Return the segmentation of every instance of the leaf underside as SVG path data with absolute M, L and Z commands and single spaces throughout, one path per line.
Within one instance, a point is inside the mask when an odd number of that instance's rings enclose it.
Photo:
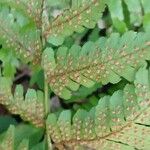
M 15 91 L 14 95 L 12 95 L 11 90 L 11 83 L 9 79 L 4 77 L 0 77 L 0 103 L 6 106 L 6 107 L 12 114 L 16 114 L 20 115 L 23 119 L 30 122 L 36 126 L 41 127 L 45 126 L 44 125 L 44 112 L 43 101 L 44 97 L 42 92 L 41 91 L 37 91 L 37 93 L 35 90 L 31 89 L 28 90 L 25 96 L 25 99 L 24 96 L 23 87 L 20 85 L 17 86 Z
M 48 42 L 53 44 L 57 46 L 62 44 L 65 38 L 65 37 L 69 36 L 74 32 L 81 32 L 85 29 L 83 28 L 94 28 L 96 24 L 100 18 L 103 11 L 104 11 L 105 5 L 105 0 L 92 0 L 82 1 L 83 0 L 76 2 L 73 3 L 71 8 L 70 9 L 65 11 L 58 16 L 56 16 L 58 17 L 52 20 L 54 21 L 47 23 L 49 24 L 44 24 L 44 35 Z M 74 5 L 77 3 L 78 3 L 78 5 Z
M 26 62 L 32 61 L 34 66 L 35 65 L 40 64 L 41 54 L 42 47 L 40 39 L 40 31 L 38 26 L 36 22 L 35 21 L 39 22 L 40 18 L 36 18 L 40 16 L 41 15 L 37 15 L 37 12 L 40 13 L 39 11 L 35 12 L 41 6 L 39 2 L 30 2 L 30 5 L 28 5 L 29 2 L 21 0 L 15 1 L 11 0 L 7 0 L 5 1 L 1 1 L 0 4 L 0 23 L 1 21 L 0 28 L 0 42 L 3 46 L 4 49 L 8 48 L 15 53 L 16 56 Z
M 60 47 L 55 56 L 53 49 L 47 48 L 43 53 L 43 62 L 42 62 L 45 72 L 47 80 L 50 86 L 54 93 L 65 99 L 70 99 L 71 95 L 72 95 L 72 91 L 77 91 L 80 85 L 87 87 L 92 87 L 95 83 L 99 82 L 103 84 L 112 83 L 114 84 L 119 82 L 123 78 L 127 79 L 130 82 L 134 80 L 135 72 L 136 74 L 137 69 L 145 63 L 145 60 L 150 60 L 149 45 L 150 45 L 149 41 L 150 36 L 149 33 L 137 33 L 132 31 L 126 33 L 120 37 L 119 34 L 115 33 L 110 36 L 110 38 L 101 38 L 95 43 L 91 42 L 87 42 L 83 47 L 77 45 L 73 45 L 69 51 L 67 47 Z
M 5 149 L 10 150 L 14 150 L 15 144 L 15 127 L 11 125 L 5 134 L 5 135 L 2 141 L 0 141 L 0 149 L 3 150 L 7 150 Z M 29 144 L 28 140 L 24 139 L 23 139 L 21 143 L 18 145 L 17 150 L 22 150 L 20 149 L 24 150 L 28 150 L 29 148 Z
M 134 148 L 148 150 L 150 146 L 149 135 L 150 137 L 150 127 L 149 129 L 150 121 L 149 117 L 150 113 L 150 80 L 149 78 L 150 74 L 150 70 L 144 66 L 138 70 L 135 77 L 134 84 L 129 84 L 122 90 L 117 91 L 111 96 L 106 96 L 100 99 L 98 105 L 92 109 L 88 112 L 84 110 L 79 109 L 71 120 L 71 112 L 68 110 L 62 112 L 57 119 L 56 114 L 50 114 L 47 121 L 47 132 L 54 142 L 59 149 L 63 147 L 69 147 L 72 149 L 77 149 L 81 146 L 85 148 L 89 147 L 93 148 L 97 150 L 115 150 L 113 149 L 121 150 L 125 150 L 127 149 L 134 150 Z

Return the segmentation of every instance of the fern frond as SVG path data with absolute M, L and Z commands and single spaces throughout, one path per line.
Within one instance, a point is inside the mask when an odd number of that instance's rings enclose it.
M 32 149 L 37 143 L 40 148 L 42 144 L 40 143 L 38 143 L 41 139 L 43 135 L 43 129 L 39 128 L 36 128 L 31 125 L 23 124 L 21 124 L 17 126 L 16 127 L 12 125 L 8 128 L 8 130 L 0 135 L 0 150 L 27 150 Z
M 121 90 L 117 91 L 111 96 L 106 96 L 100 99 L 98 105 L 92 109 L 88 112 L 84 110 L 79 109 L 73 117 L 71 117 L 71 112 L 68 110 L 62 112 L 57 119 L 56 114 L 50 114 L 47 121 L 47 131 L 49 135 L 55 143 L 58 148 L 65 146 L 69 146 L 71 149 L 75 149 L 78 146 L 85 146 L 93 148 L 97 150 L 111 150 L 118 149 L 116 150 L 131 149 L 135 149 L 133 148 L 148 150 L 150 146 L 149 136 L 150 130 L 149 126 L 150 124 L 150 117 L 149 119 L 150 111 L 150 78 L 149 80 L 150 71 L 144 67 L 139 69 L 139 70 L 136 74 L 134 84 L 127 84 L 123 91 Z
M 43 93 L 39 91 L 36 92 L 35 90 L 31 89 L 28 90 L 24 99 L 23 88 L 21 85 L 17 86 L 15 91 L 14 95 L 12 95 L 11 90 L 11 83 L 8 78 L 1 77 L 0 80 L 0 103 L 6 106 L 9 111 L 13 114 L 17 114 L 21 116 L 24 120 L 28 121 L 35 125 L 39 127 L 43 127 L 44 125 L 44 115 L 43 98 Z
M 7 6 L 11 8 L 12 9 L 14 9 L 19 12 L 26 17 L 32 22 L 34 22 L 37 27 L 40 28 L 42 23 L 41 20 L 41 16 L 42 10 L 43 0 L 16 0 L 18 1 L 10 0 L 2 0 L 1 2 L 0 0 L 0 5 L 3 6 Z
M 121 33 L 123 33 L 127 31 L 127 26 L 125 20 L 125 15 L 124 17 L 122 2 L 124 1 L 120 1 L 106 0 L 107 5 L 110 13 L 113 25 L 114 28 Z
M 61 45 L 63 42 L 65 37 L 71 35 L 74 31 L 77 32 L 82 32 L 84 29 L 84 27 L 89 28 L 94 28 L 95 25 L 100 17 L 100 15 L 104 10 L 105 5 L 104 0 L 103 1 L 99 0 L 92 0 L 84 1 L 84 2 L 81 0 L 77 3 L 81 4 L 79 6 L 75 5 L 73 5 L 71 9 L 69 10 L 64 11 L 64 12 L 47 25 L 46 23 L 44 26 L 44 35 L 48 41 L 49 42 L 55 45 Z M 76 3 L 72 3 L 74 4 Z
M 141 0 L 142 7 L 144 12 L 143 21 L 143 26 L 146 31 L 149 31 L 150 29 L 150 18 L 149 20 L 150 16 L 150 1 L 146 0 Z
M 47 80 L 51 88 L 56 94 L 65 99 L 69 99 L 71 96 L 71 91 L 76 91 L 79 87 L 80 84 L 86 87 L 92 87 L 96 82 L 100 82 L 104 84 L 110 83 L 116 83 L 120 81 L 122 77 L 130 81 L 133 81 L 136 70 L 143 64 L 145 60 L 150 60 L 149 45 L 149 33 L 143 33 L 127 32 L 121 37 L 117 34 L 112 34 L 110 38 L 106 39 L 107 38 L 100 38 L 96 43 L 90 42 L 86 43 L 82 48 L 80 46 L 74 45 L 69 51 L 66 47 L 62 47 L 58 49 L 57 53 L 55 58 L 53 50 L 49 48 L 46 49 L 43 54 L 43 66 Z
M 3 139 L 4 140 L 0 141 L 0 149 L 3 150 L 15 150 L 15 127 L 11 125 L 5 134 Z M 29 141 L 25 139 L 23 139 L 21 143 L 20 143 L 18 147 L 17 145 L 17 150 L 29 150 Z
M 10 150 L 14 150 L 14 139 L 15 127 L 14 126 L 10 126 L 2 141 L 0 141 L 0 149 L 3 150 L 7 150 L 5 149 Z
M 22 16 L 16 16 L 12 13 L 14 12 L 10 13 L 8 12 L 8 8 L 3 8 L 3 10 L 0 14 L 0 22 L 1 20 L 0 29 L 0 41 L 3 46 L 3 48 L 9 48 L 13 51 L 14 51 L 17 57 L 17 58 L 21 58 L 25 61 L 28 62 L 32 60 L 33 62 L 33 64 L 39 64 L 41 59 L 41 50 L 42 48 L 40 38 L 40 33 L 36 28 L 34 25 L 28 23 L 28 21 Z M 17 22 L 13 21 L 17 18 Z
M 23 141 L 22 139 L 22 141 L 19 145 L 17 149 L 18 150 L 29 150 L 29 140 L 24 139 Z
M 133 1 L 135 0 L 128 1 L 130 0 L 124 0 L 124 1 L 127 6 L 130 13 L 130 23 L 134 25 L 135 26 L 140 26 L 142 23 L 142 18 L 143 20 L 142 16 L 143 17 L 142 11 L 141 2 L 140 0 Z
M 137 27 L 143 26 L 145 30 L 149 30 L 150 28 L 149 29 L 150 21 L 149 23 L 150 13 L 150 8 L 149 6 L 150 4 L 148 0 L 125 0 L 119 1 L 121 0 L 116 1 L 112 0 L 106 0 L 106 4 L 110 13 L 113 26 L 112 24 L 112 28 L 113 27 L 118 31 L 121 33 L 123 33 L 127 31 L 127 30 L 132 28 Z

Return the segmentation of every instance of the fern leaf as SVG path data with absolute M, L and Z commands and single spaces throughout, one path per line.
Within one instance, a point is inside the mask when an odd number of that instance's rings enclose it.
M 127 31 L 127 26 L 124 20 L 125 18 L 123 12 L 123 10 L 122 1 L 119 1 L 107 0 L 107 2 L 106 2 L 108 6 L 110 13 L 113 24 L 113 26 L 121 33 L 125 33 L 123 32 Z
M 124 0 L 124 1 L 127 6 L 130 13 L 130 23 L 134 25 L 135 26 L 140 26 L 142 23 L 142 9 L 141 5 L 140 0 L 134 1 L 135 0 L 128 1 L 130 0 Z
M 138 34 L 134 32 L 127 32 L 121 37 L 117 34 L 112 34 L 110 38 L 106 39 L 107 38 L 100 38 L 96 43 L 90 42 L 86 43 L 82 48 L 79 46 L 75 45 L 69 50 L 65 47 L 59 48 L 55 58 L 54 55 L 55 55 L 52 49 L 48 48 L 44 51 L 43 56 L 43 68 L 44 68 L 47 80 L 51 88 L 56 94 L 65 99 L 68 99 L 72 96 L 71 91 L 76 91 L 80 85 L 87 87 L 91 87 L 97 82 L 101 82 L 102 84 L 106 84 L 110 82 L 113 83 L 117 83 L 121 80 L 120 76 L 130 81 L 134 80 L 135 73 L 138 68 L 143 64 L 145 60 L 150 60 L 149 45 L 149 33 L 140 33 Z
M 7 7 L 2 7 L 0 10 L 0 22 L 1 20 L 0 29 L 0 42 L 3 46 L 3 48 L 8 48 L 15 52 L 17 58 L 20 58 L 26 62 L 33 61 L 33 64 L 39 64 L 41 57 L 41 50 L 42 48 L 40 38 L 40 32 L 34 25 L 34 24 L 29 22 L 28 19 L 17 12 L 13 10 L 9 10 L 9 8 Z
M 43 129 L 39 128 L 36 128 L 31 125 L 23 124 L 16 126 L 10 125 L 10 126 L 7 131 L 1 134 L 0 139 L 0 150 L 29 150 L 29 146 L 30 148 L 30 149 L 36 145 L 41 139 L 43 135 Z M 40 147 L 40 144 L 39 145 Z
M 42 7 L 43 0 L 17 0 L 18 1 L 10 0 L 2 0 L 1 2 L 0 0 L 0 5 L 3 6 L 7 6 L 11 8 L 12 9 L 14 9 L 19 12 L 30 20 L 30 21 L 35 23 L 38 28 L 40 28 L 41 24 L 41 13 L 43 8 Z
M 45 23 L 44 28 L 44 35 L 48 41 L 49 42 L 55 45 L 61 45 L 63 42 L 65 37 L 71 35 L 75 30 L 75 32 L 79 32 L 83 31 L 84 27 L 89 28 L 94 28 L 94 27 L 98 20 L 100 16 L 99 14 L 104 10 L 104 1 L 96 0 L 91 0 L 85 1 L 83 2 L 82 0 L 77 3 L 81 5 L 73 5 L 76 3 L 74 2 L 72 7 L 70 10 L 66 10 L 63 14 L 60 15 L 55 19 L 47 25 Z
M 18 150 L 29 150 L 29 140 L 26 140 L 26 139 L 22 141 L 19 145 L 17 149 Z
M 14 49 L 15 53 L 15 54 L 18 58 L 22 58 L 22 60 L 26 61 L 24 62 L 28 62 L 32 60 L 33 60 L 34 65 L 35 64 L 39 64 L 39 55 L 40 57 L 39 53 L 41 50 L 40 43 L 38 39 L 35 43 L 35 41 L 29 45 L 28 41 L 30 41 L 24 36 L 22 36 L 20 40 L 20 36 L 15 33 L 16 32 L 10 32 L 12 31 L 7 28 L 8 29 L 4 29 L 1 25 L 0 32 L 0 36 L 1 34 L 3 39 L 2 43 L 4 48 L 7 48 Z M 26 41 L 24 40 L 25 38 L 26 40 Z
M 150 29 L 149 26 L 150 22 L 149 21 L 150 16 L 149 13 L 150 12 L 149 5 L 149 1 L 147 0 L 135 0 L 137 1 L 131 0 L 126 0 L 118 1 L 110 0 L 106 0 L 106 5 L 108 6 L 108 10 L 109 10 L 113 26 L 112 24 L 112 28 L 113 27 L 118 31 L 121 33 L 125 33 L 128 29 L 130 29 L 134 27 L 138 27 L 143 26 L 145 30 L 149 30 Z
M 39 91 L 36 92 L 35 90 L 31 89 L 28 90 L 24 99 L 23 92 L 23 88 L 21 85 L 17 86 L 15 92 L 13 96 L 11 93 L 11 82 L 9 82 L 9 79 L 2 77 L 0 79 L 0 86 L 1 84 L 0 91 L 0 103 L 6 106 L 11 113 L 15 114 L 19 114 L 24 120 L 29 121 L 35 125 L 39 127 L 43 127 L 44 125 L 44 115 L 43 98 L 43 93 Z
M 150 2 L 147 0 L 141 0 L 142 7 L 144 12 L 143 22 L 143 26 L 146 31 L 149 31 L 150 29 L 150 20 L 149 22 L 150 14 L 150 9 L 149 5 L 150 7 Z
M 0 149 L 3 150 L 7 150 L 5 149 L 10 150 L 14 150 L 14 139 L 15 127 L 14 126 L 10 126 L 2 141 L 0 143 Z
M 100 99 L 98 105 L 92 109 L 88 112 L 84 110 L 80 109 L 75 114 L 71 120 L 71 114 L 68 110 L 61 113 L 58 119 L 54 114 L 50 114 L 47 121 L 47 131 L 49 135 L 59 148 L 59 145 L 70 145 L 71 148 L 78 145 L 91 147 L 97 149 L 106 150 L 111 148 L 113 150 L 115 149 L 120 150 L 127 148 L 134 149 L 134 148 L 148 150 L 150 146 L 149 136 L 150 130 L 148 126 L 150 123 L 149 115 L 150 109 L 149 107 L 150 103 L 150 79 L 149 81 L 150 70 L 147 70 L 145 65 L 142 69 L 141 67 L 136 74 L 134 84 L 127 84 L 123 91 L 121 90 L 117 91 L 111 96 L 106 96 Z

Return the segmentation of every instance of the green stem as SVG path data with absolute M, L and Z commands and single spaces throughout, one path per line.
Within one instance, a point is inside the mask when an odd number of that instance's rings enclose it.
M 45 78 L 44 89 L 45 97 L 44 101 L 45 111 L 45 116 L 46 118 L 50 110 L 50 105 L 49 96 L 48 85 L 46 80 Z

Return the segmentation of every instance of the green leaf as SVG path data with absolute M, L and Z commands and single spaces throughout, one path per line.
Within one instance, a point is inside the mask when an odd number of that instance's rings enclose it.
M 141 0 L 141 3 L 143 7 L 144 13 L 143 22 L 143 26 L 146 31 L 149 31 L 150 29 L 150 25 L 149 27 L 150 23 L 150 18 L 149 20 L 150 16 L 150 1 L 148 0 Z
M 1 95 L 0 99 L 0 103 L 6 106 L 7 109 L 14 114 L 19 114 L 24 120 L 29 121 L 33 124 L 39 127 L 43 127 L 44 125 L 44 115 L 43 98 L 44 100 L 43 93 L 41 92 L 36 92 L 35 90 L 31 89 L 28 90 L 27 93 L 24 98 L 22 86 L 18 85 L 15 91 L 15 93 L 16 94 L 12 95 L 11 90 L 11 83 L 9 80 L 9 78 L 1 77 L 0 78 L 0 85 L 1 83 L 0 90 L 0 95 Z
M 29 146 L 30 148 L 36 144 L 38 144 L 38 143 L 41 139 L 43 135 L 43 132 L 44 130 L 40 128 L 35 128 L 35 127 L 30 125 L 20 124 L 20 125 L 16 127 L 15 132 L 15 146 L 17 147 L 20 142 L 21 144 L 23 138 L 24 139 L 28 139 L 29 141 Z M 28 141 L 24 142 L 27 143 L 27 142 Z
M 29 141 L 25 139 L 19 144 L 19 145 L 17 150 L 22 150 L 20 149 L 24 150 L 28 150 L 29 148 L 28 144 L 29 146 Z
M 42 142 L 37 144 L 38 145 L 33 146 L 31 150 L 45 150 L 46 148 L 45 144 L 46 146 L 45 141 Z M 51 149 L 50 148 L 50 150 L 51 150 Z
M 71 102 L 76 101 L 74 102 L 80 101 L 88 96 L 89 96 L 99 88 L 101 88 L 102 85 L 100 84 L 95 84 L 93 87 L 89 88 L 82 86 L 76 91 L 72 93 L 72 96 L 70 100 L 69 101 L 65 101 L 67 104 L 67 102 Z
M 51 36 L 48 38 L 48 42 L 56 46 L 62 45 L 64 41 L 64 40 L 62 36 L 60 36 L 54 37 L 56 36 Z
M 150 13 L 148 13 L 144 16 L 143 20 L 144 28 L 147 32 L 148 31 L 150 30 L 150 20 L 149 22 L 150 18 Z
M 38 86 L 41 90 L 44 89 L 44 74 L 43 70 L 36 70 L 38 71 L 34 71 L 32 76 L 30 80 L 30 85 L 33 86 L 35 84 L 39 85 Z
M 0 133 L 6 130 L 10 125 L 10 124 L 13 125 L 17 125 L 18 124 L 16 120 L 10 116 L 0 116 L 0 123 L 1 121 L 0 128 Z
M 50 114 L 51 120 L 47 125 L 48 129 L 51 125 L 53 123 L 52 131 L 48 130 L 47 132 L 54 142 L 56 147 L 64 147 L 66 146 L 72 148 L 82 147 L 98 149 L 100 146 L 102 150 L 113 148 L 114 149 L 124 150 L 129 149 L 133 150 L 134 148 L 139 149 L 143 149 L 147 150 L 150 145 L 149 139 L 150 135 L 149 136 L 150 128 L 149 129 L 150 121 L 150 117 L 149 119 L 150 110 L 149 106 L 150 102 L 150 89 L 149 91 L 150 83 L 150 69 L 148 69 L 144 66 L 139 69 L 136 74 L 134 84 L 127 84 L 123 90 L 116 91 L 112 96 L 106 96 L 100 99 L 98 105 L 94 107 L 88 112 L 82 109 L 80 109 L 75 113 L 70 121 L 70 111 L 62 111 L 59 117 L 58 116 L 59 120 L 55 115 L 55 119 L 53 118 L 54 114 Z M 62 127 L 68 129 L 68 125 L 66 120 L 69 120 L 69 130 L 67 130 L 67 135 L 71 135 L 71 139 L 69 140 L 65 138 L 66 134 L 66 131 L 61 130 Z M 58 130 L 60 131 L 57 136 L 57 138 L 59 134 L 59 141 L 52 138 L 57 135 L 55 134 Z M 142 99 L 139 97 L 142 96 Z
M 71 111 L 69 110 L 65 110 L 67 111 L 63 111 L 59 116 L 59 117 L 57 121 L 58 127 L 60 130 L 62 135 L 63 132 L 63 135 L 64 139 L 62 140 L 66 140 L 69 141 L 71 139 L 72 135 L 71 120 Z
M 4 136 L 4 138 L 0 143 L 0 148 L 3 150 L 8 149 L 9 150 L 13 150 L 14 148 L 14 141 L 15 127 L 11 125 L 7 131 Z
M 127 32 L 127 28 L 126 25 L 124 21 L 124 16 L 123 12 L 122 1 L 120 0 L 115 1 L 117 0 L 107 0 L 107 5 L 108 5 L 112 20 L 114 26 L 119 32 L 124 33 L 126 30 Z
M 41 52 L 42 48 L 40 38 L 40 33 L 35 24 L 29 19 L 31 15 L 29 16 L 24 14 L 28 13 L 29 9 L 25 7 L 31 7 L 32 4 L 29 5 L 31 6 L 27 6 L 23 1 L 18 0 L 18 1 L 17 5 L 13 0 L 8 0 L 4 1 L 2 0 L 0 3 L 0 22 L 1 20 L 0 29 L 0 41 L 3 46 L 4 49 L 8 48 L 10 53 L 14 53 L 16 57 L 20 59 L 20 57 L 22 61 L 27 62 L 33 61 L 33 65 L 35 65 L 39 64 L 41 57 Z M 26 12 L 22 13 L 21 10 Z
M 52 49 L 49 50 L 49 54 L 45 49 L 43 60 L 43 67 L 45 71 L 45 75 L 50 86 L 52 90 L 56 94 L 65 99 L 70 99 L 73 91 L 78 90 L 80 84 L 89 88 L 93 87 L 95 83 L 101 83 L 104 85 L 110 83 L 116 84 L 116 83 L 120 82 L 121 78 L 122 77 L 131 82 L 134 81 L 135 74 L 137 69 L 144 64 L 145 64 L 145 60 L 150 60 L 149 45 L 149 33 L 138 33 L 130 31 L 131 32 L 127 32 L 121 36 L 115 33 L 108 38 L 100 38 L 97 42 L 93 43 L 94 42 L 88 42 L 81 48 L 79 46 L 75 45 L 71 48 L 67 50 L 67 48 L 59 48 L 56 58 Z M 80 51 L 75 51 L 77 48 L 82 50 Z M 58 52 L 61 50 L 63 52 Z
M 47 132 L 51 134 L 50 138 L 51 138 L 56 141 L 59 142 L 61 141 L 61 132 L 57 124 L 57 118 L 55 114 L 50 114 L 47 119 L 47 124 L 46 122 L 47 126 Z M 52 134 L 53 133 L 55 134 Z
M 44 33 L 45 36 L 48 41 L 53 44 L 57 46 L 62 44 L 65 38 L 66 37 L 70 36 L 73 32 L 77 32 L 81 33 L 84 29 L 85 28 L 94 28 L 100 16 L 100 14 L 104 9 L 105 5 L 105 1 L 95 0 L 94 1 L 90 0 L 88 1 L 79 1 L 79 3 L 76 2 L 78 1 L 73 1 L 72 4 L 72 8 L 71 6 L 70 10 L 65 11 L 64 13 L 60 15 L 51 22 L 45 27 L 46 29 Z
M 40 141 L 43 135 L 43 130 L 38 128 L 36 128 L 30 125 L 21 124 L 16 127 L 15 127 L 11 125 L 10 126 L 6 132 L 2 135 L 2 140 L 0 142 L 0 149 L 3 150 L 29 150 L 30 147 L 30 149 Z
M 130 20 L 131 24 L 133 24 L 135 26 L 140 26 L 142 23 L 142 10 L 140 0 L 135 0 L 137 1 L 133 0 L 124 0 L 129 10 L 130 14 Z

